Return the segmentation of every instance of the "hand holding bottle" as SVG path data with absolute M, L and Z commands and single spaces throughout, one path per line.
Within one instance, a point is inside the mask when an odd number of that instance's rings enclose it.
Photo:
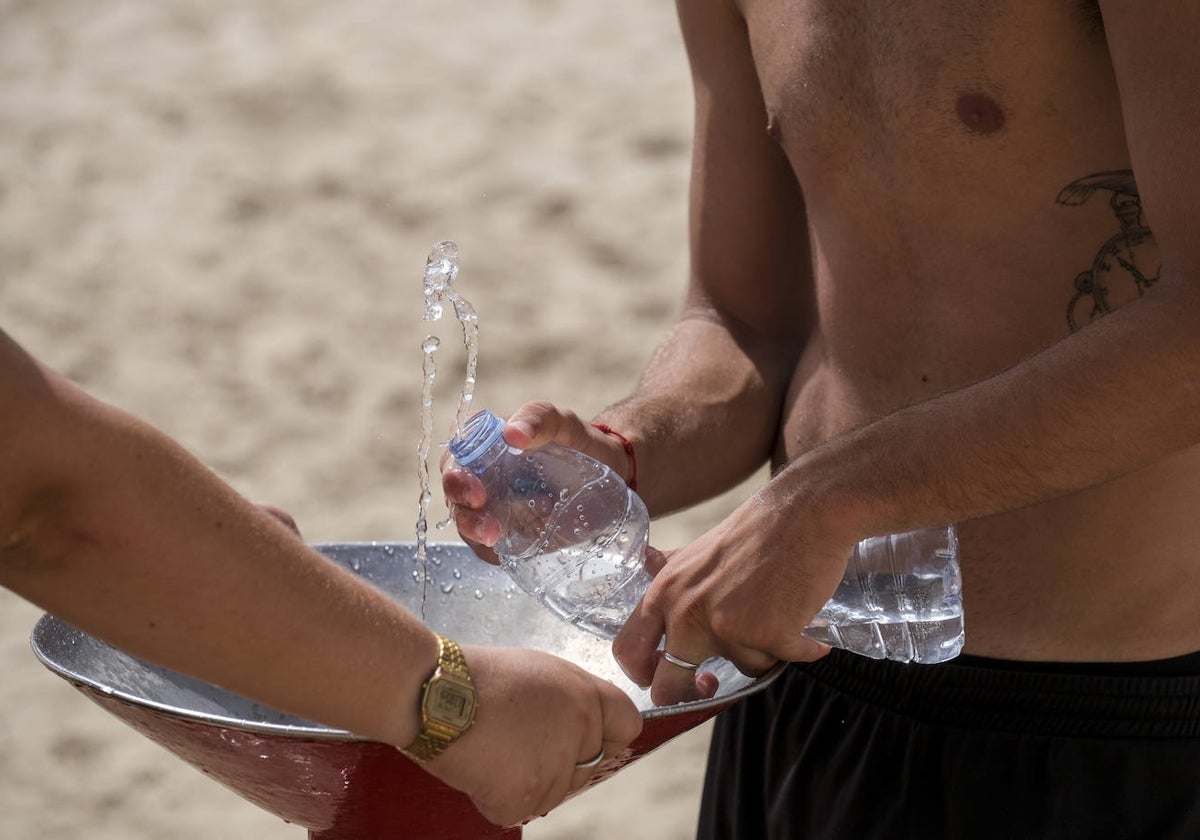
M 483 558 L 499 563 L 532 596 L 567 621 L 605 638 L 613 637 L 663 563 L 663 554 L 645 544 L 648 516 L 640 499 L 627 488 L 618 470 L 635 468 L 624 440 L 583 422 L 574 414 L 544 402 L 523 405 L 502 427 L 503 441 L 497 437 L 499 421 L 488 412 L 481 412 L 461 429 L 450 447 L 467 466 L 450 469 L 449 457 L 443 460 L 443 485 L 462 536 Z M 688 685 L 676 702 L 713 697 L 719 683 L 710 672 L 691 673 Z M 612 471 L 599 457 L 622 464 Z M 528 454 L 507 453 L 509 444 Z
M 510 445 L 522 449 L 535 450 L 552 443 L 577 450 L 607 465 L 623 477 L 628 477 L 631 465 L 621 442 L 584 421 L 574 412 L 559 408 L 545 401 L 532 401 L 524 404 L 508 417 L 504 429 L 504 438 Z M 487 497 L 482 481 L 475 475 L 458 467 L 447 450 L 441 460 L 443 490 L 460 536 L 484 560 L 496 564 L 498 559 L 492 547 L 501 537 L 500 522 L 485 510 Z

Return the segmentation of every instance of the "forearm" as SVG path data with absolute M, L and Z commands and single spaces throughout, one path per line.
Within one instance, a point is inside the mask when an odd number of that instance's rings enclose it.
M 285 710 L 381 740 L 406 746 L 417 733 L 416 702 L 420 681 L 433 669 L 437 647 L 429 631 L 384 596 L 318 555 L 281 525 L 241 497 L 165 436 L 120 412 L 91 400 L 47 372 L 40 394 L 27 394 L 25 432 L 0 453 L 10 472 L 4 484 L 7 517 L 0 549 L 0 583 L 49 611 L 130 652 Z
M 638 458 L 638 491 L 655 516 L 702 501 L 729 488 L 752 473 L 769 458 L 777 430 L 782 402 L 791 368 L 792 353 L 761 339 L 746 338 L 739 341 L 727 324 L 709 313 L 685 316 L 655 354 L 631 396 L 605 410 L 598 418 L 631 439 Z
M 792 463 L 772 489 L 775 504 L 802 497 L 825 508 L 837 528 L 847 528 L 856 537 L 972 518 L 1013 509 L 1089 487 L 1139 468 L 1200 441 L 1200 330 L 1194 314 L 1200 310 L 1197 290 L 1165 269 L 1163 279 L 1154 292 L 1007 371 L 973 385 L 899 411 L 834 440 Z

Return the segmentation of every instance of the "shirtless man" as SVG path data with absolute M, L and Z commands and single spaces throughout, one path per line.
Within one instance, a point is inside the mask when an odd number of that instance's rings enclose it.
M 715 838 L 889 838 L 1200 837 L 1200 418 L 1200 94 L 1200 4 L 1070 0 L 894 3 L 829 0 L 680 0 L 678 5 L 695 84 L 696 126 L 691 203 L 691 278 L 685 311 L 632 394 L 597 417 L 633 442 L 641 495 L 658 515 L 729 489 L 769 458 L 774 477 L 726 520 L 668 558 L 613 648 L 622 665 L 663 704 L 712 689 L 689 670 L 655 655 L 657 643 L 686 663 L 721 654 L 752 674 L 780 659 L 796 662 L 770 689 L 721 717 L 710 761 L 700 836 Z M 798 633 L 832 592 L 857 539 L 949 522 L 959 523 L 968 655 L 945 666 L 904 666 L 824 651 Z M 509 442 L 536 446 L 555 438 L 630 471 L 621 442 L 551 406 L 534 403 L 510 417 Z M 487 544 L 497 527 L 475 510 L 480 492 L 458 474 L 445 474 L 464 537 Z

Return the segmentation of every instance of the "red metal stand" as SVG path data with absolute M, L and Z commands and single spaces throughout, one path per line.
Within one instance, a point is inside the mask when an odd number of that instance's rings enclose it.
M 309 831 L 309 840 L 392 840 L 399 837 L 418 837 L 424 840 L 521 840 L 522 828 L 499 828 L 483 818 L 466 795 L 444 784 L 389 746 L 367 741 L 304 738 L 250 731 L 174 717 L 81 687 L 90 698 L 124 722 L 255 804 Z M 725 707 L 710 707 L 692 712 L 647 719 L 642 733 L 626 752 L 602 764 L 588 783 L 592 786 L 681 733 L 709 718 Z

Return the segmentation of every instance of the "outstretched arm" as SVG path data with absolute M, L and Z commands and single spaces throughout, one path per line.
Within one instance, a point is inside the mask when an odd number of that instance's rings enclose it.
M 430 631 L 382 593 L 314 552 L 274 517 L 249 503 L 169 438 L 134 418 L 94 399 L 35 361 L 0 331 L 0 583 L 47 610 L 125 650 L 285 710 L 402 747 L 417 737 L 419 687 L 437 663 L 437 642 Z M 429 765 L 430 771 L 474 797 L 487 817 L 506 824 L 548 810 L 591 774 L 573 765 L 594 755 L 603 741 L 611 756 L 639 732 L 641 718 L 627 697 L 612 685 L 556 658 L 532 652 L 468 646 L 465 653 L 481 698 L 476 726 Z

